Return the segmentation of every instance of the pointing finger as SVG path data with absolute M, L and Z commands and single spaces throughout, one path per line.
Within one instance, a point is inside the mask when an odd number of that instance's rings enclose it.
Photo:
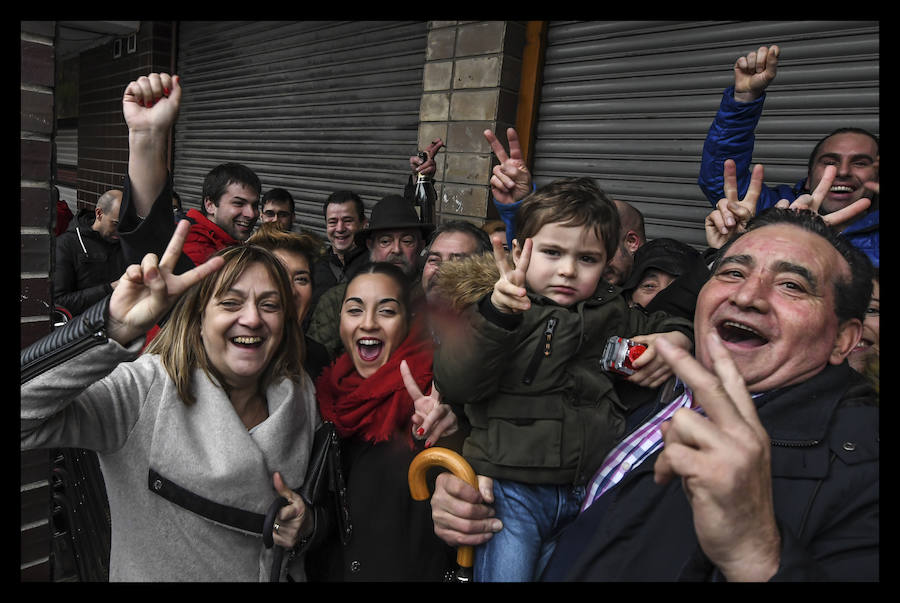
M 522 156 L 520 144 L 517 132 L 514 128 L 510 128 L 507 130 L 507 134 L 509 145 L 509 157 L 515 160 L 521 160 Z
M 726 159 L 723 165 L 723 191 L 727 200 L 737 202 L 738 198 L 736 167 L 735 162 L 730 159 Z
M 533 247 L 533 239 L 527 238 L 523 246 L 522 251 L 516 263 L 516 270 L 521 272 L 523 275 L 527 272 Z
M 503 146 L 491 130 L 485 130 L 483 134 L 490 144 L 493 152 L 501 164 L 508 160 L 509 158 Z
M 763 185 L 764 175 L 764 165 L 758 164 L 753 167 L 750 183 L 747 191 L 741 203 L 747 207 L 755 209 Z
M 828 165 L 824 170 L 820 181 L 816 187 L 812 192 L 812 202 L 809 208 L 818 213 L 819 208 L 827 195 L 831 187 L 836 175 L 836 167 L 832 165 Z
M 183 245 L 190 227 L 190 222 L 187 220 L 181 220 L 176 226 L 175 230 L 164 252 L 160 265 L 169 269 L 173 269 L 182 251 Z
M 400 370 L 403 381 L 409 394 L 414 401 L 424 396 L 424 395 L 416 383 L 407 364 L 406 360 L 402 360 L 400 364 Z

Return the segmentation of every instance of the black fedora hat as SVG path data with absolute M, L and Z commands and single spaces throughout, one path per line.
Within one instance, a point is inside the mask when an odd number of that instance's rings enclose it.
M 398 230 L 416 228 L 421 231 L 423 239 L 427 239 L 434 229 L 434 225 L 421 222 L 415 209 L 407 199 L 399 195 L 388 195 L 381 199 L 373 208 L 366 228 L 357 232 L 355 239 L 357 245 L 364 246 L 364 242 L 372 232 L 386 230 Z

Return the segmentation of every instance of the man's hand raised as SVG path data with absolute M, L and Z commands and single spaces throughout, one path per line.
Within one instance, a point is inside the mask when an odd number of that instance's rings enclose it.
M 130 132 L 160 130 L 167 132 L 176 121 L 180 106 L 182 89 L 178 75 L 172 76 L 165 73 L 152 73 L 129 83 L 123 95 L 123 114 Z
M 758 164 L 754 167 L 748 189 L 743 199 L 738 198 L 736 167 L 734 160 L 729 159 L 724 162 L 723 175 L 723 182 L 725 197 L 719 200 L 715 209 L 709 214 L 705 220 L 706 239 L 709 246 L 716 249 L 721 248 L 734 234 L 743 232 L 750 219 L 755 215 L 757 202 L 763 185 L 764 169 L 762 165 Z
M 760 97 L 768 86 L 774 79 L 777 73 L 777 66 L 780 49 L 776 44 L 769 47 L 762 46 L 756 51 L 740 57 L 736 61 L 734 65 L 734 98 L 741 102 L 750 102 Z

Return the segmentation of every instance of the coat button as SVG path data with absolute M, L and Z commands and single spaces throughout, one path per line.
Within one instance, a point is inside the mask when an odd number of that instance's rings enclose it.
M 360 570 L 360 562 L 355 560 L 350 563 L 350 569 L 352 573 L 358 573 Z
M 843 445 L 843 449 L 847 451 L 853 451 L 857 448 L 856 447 L 855 443 L 851 442 L 845 442 Z
M 154 490 L 158 491 L 162 488 L 162 484 L 161 480 L 157 479 L 156 481 L 155 479 L 153 486 Z

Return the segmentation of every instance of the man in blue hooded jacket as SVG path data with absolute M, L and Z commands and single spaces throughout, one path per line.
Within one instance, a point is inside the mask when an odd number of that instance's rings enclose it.
M 828 165 L 835 165 L 838 171 L 829 191 L 818 212 L 822 215 L 838 211 L 863 198 L 870 198 L 872 202 L 867 211 L 845 226 L 841 233 L 867 255 L 875 266 L 879 266 L 879 208 L 877 192 L 879 165 L 879 139 L 861 128 L 840 128 L 821 139 L 810 154 L 807 175 L 794 186 L 763 187 L 756 208 L 756 212 L 774 206 L 781 198 L 793 202 L 796 198 L 815 189 Z M 762 113 L 766 89 L 775 78 L 780 48 L 774 44 L 739 57 L 734 66 L 735 84 L 724 91 L 720 107 L 710 128 L 704 145 L 698 184 L 713 206 L 725 196 L 723 188 L 723 165 L 725 160 L 734 159 L 737 168 L 739 196 L 743 196 L 749 186 L 756 127 Z

